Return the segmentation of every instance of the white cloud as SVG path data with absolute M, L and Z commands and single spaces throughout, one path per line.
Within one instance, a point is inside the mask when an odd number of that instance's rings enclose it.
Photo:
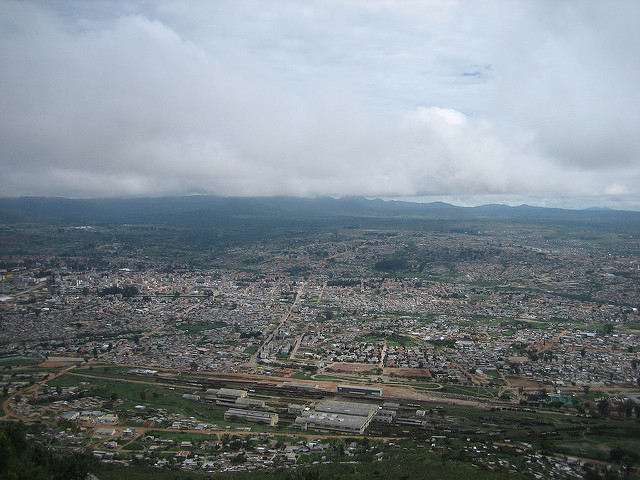
M 636 30 L 629 19 L 636 3 L 608 5 L 574 2 L 445 3 L 405 2 L 240 2 L 75 3 L 49 6 L 26 2 L 0 3 L 0 191 L 4 195 L 45 194 L 78 196 L 153 195 L 205 192 L 226 195 L 469 195 L 503 194 L 544 196 L 637 195 L 640 176 L 637 84 L 638 76 Z
M 640 16 L 640 3 L 627 1 L 611 2 L 537 2 L 518 4 L 521 8 L 513 16 L 513 27 L 497 37 L 494 101 L 494 114 L 504 115 L 507 120 L 536 132 L 540 152 L 563 164 L 607 170 L 616 165 L 636 167 L 640 164 L 640 97 L 634 93 L 640 83 L 640 31 L 637 27 L 637 20 Z

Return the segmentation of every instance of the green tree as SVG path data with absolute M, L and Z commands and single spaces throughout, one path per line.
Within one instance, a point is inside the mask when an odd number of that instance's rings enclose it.
M 602 325 L 602 333 L 605 335 L 611 335 L 613 332 L 615 327 L 614 326 L 612 323 L 607 323 Z
M 597 402 L 597 406 L 598 412 L 601 416 L 608 416 L 610 412 L 610 405 L 608 399 L 604 398 Z
M 72 452 L 52 449 L 26 438 L 24 425 L 21 423 L 8 422 L 0 424 L 0 479 L 36 479 L 59 480 L 85 480 L 89 474 L 95 472 L 99 465 L 89 452 Z

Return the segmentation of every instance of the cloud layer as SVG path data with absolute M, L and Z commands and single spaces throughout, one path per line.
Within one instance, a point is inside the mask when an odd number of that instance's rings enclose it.
M 640 36 L 634 22 L 640 15 L 638 2 L 461 2 L 169 2 L 112 2 L 49 4 L 6 1 L 0 5 L 0 195 L 116 196 L 209 193 L 224 195 L 408 195 L 617 196 L 638 203 L 640 176 Z

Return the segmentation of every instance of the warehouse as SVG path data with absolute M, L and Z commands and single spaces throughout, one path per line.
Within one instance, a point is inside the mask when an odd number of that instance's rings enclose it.
M 214 394 L 221 398 L 231 398 L 229 399 L 243 398 L 247 396 L 247 391 L 243 390 L 225 388 L 221 388 Z
M 260 408 L 265 408 L 265 400 L 247 398 L 243 397 L 241 398 L 236 398 L 235 405 L 241 408 L 251 409 Z
M 224 420 L 242 420 L 247 422 L 260 423 L 264 423 L 274 427 L 277 424 L 279 419 L 277 413 L 269 412 L 263 412 L 259 411 L 230 408 L 224 415 Z
M 314 411 L 306 411 L 296 418 L 295 425 L 305 430 L 310 429 L 337 431 L 347 433 L 363 434 L 366 429 L 369 425 L 374 415 L 378 410 L 378 405 L 350 402 L 343 402 L 328 400 L 316 406 Z
M 353 394 L 361 395 L 366 396 L 382 396 L 382 389 L 377 387 L 371 387 L 356 385 L 339 385 L 337 388 L 338 393 Z

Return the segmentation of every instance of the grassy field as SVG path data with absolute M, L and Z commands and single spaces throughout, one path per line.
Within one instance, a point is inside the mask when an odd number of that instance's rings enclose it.
M 498 395 L 498 390 L 494 389 L 479 387 L 471 387 L 451 385 L 447 385 L 439 391 L 449 393 L 472 396 L 476 397 L 489 398 L 494 398 Z
M 0 369 L 7 367 L 13 367 L 22 366 L 35 365 L 41 362 L 41 360 L 29 358 L 7 358 L 0 360 Z

